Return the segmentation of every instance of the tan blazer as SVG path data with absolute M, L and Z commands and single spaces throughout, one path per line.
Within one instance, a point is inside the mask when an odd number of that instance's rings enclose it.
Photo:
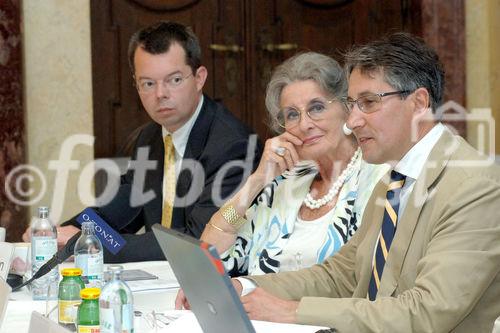
M 445 131 L 432 151 L 421 176 L 417 180 L 404 213 L 400 219 L 384 270 L 377 298 L 373 303 L 366 298 L 371 273 L 373 253 L 381 225 L 388 177 L 377 184 L 366 208 L 361 227 L 355 235 L 338 253 L 321 264 L 297 272 L 283 273 L 251 278 L 260 286 L 278 296 L 289 299 L 300 300 L 297 319 L 300 323 L 330 326 L 345 332 L 491 332 L 494 321 L 500 314 L 500 167 L 489 165 L 483 160 L 480 167 L 470 165 L 481 158 L 477 152 L 462 139 Z

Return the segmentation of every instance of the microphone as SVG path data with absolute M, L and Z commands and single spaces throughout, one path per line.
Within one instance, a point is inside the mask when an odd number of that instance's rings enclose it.
M 130 184 L 123 184 L 117 194 L 110 203 L 98 208 L 98 214 L 93 209 L 89 208 L 85 209 L 77 218 L 82 220 L 95 222 L 95 229 L 104 230 L 106 237 L 111 234 L 115 234 L 115 239 L 121 238 L 122 245 L 115 242 L 115 248 L 111 249 L 107 238 L 102 239 L 103 236 L 97 235 L 101 241 L 109 250 L 115 254 L 121 249 L 125 242 L 117 232 L 107 224 L 105 220 L 109 221 L 115 226 L 120 225 L 125 226 L 138 216 L 143 206 L 132 207 L 129 203 L 132 192 L 134 190 Z M 73 254 L 76 243 L 81 235 L 80 231 L 70 238 L 62 249 L 58 250 L 54 256 L 43 265 L 39 269 L 31 278 L 22 284 L 12 289 L 12 291 L 16 291 L 27 285 L 33 281 L 47 274 L 55 267 L 63 262 Z M 116 245 L 121 245 L 117 250 Z M 90 221 L 89 215 L 93 218 Z M 100 216 L 104 217 L 104 221 Z M 86 214 L 87 218 L 84 217 Z
M 36 273 L 27 281 L 13 288 L 12 291 L 16 291 L 29 284 L 33 281 L 47 274 L 55 267 L 63 262 L 73 254 L 74 249 L 75 245 L 81 234 L 81 231 L 79 231 L 71 238 L 67 242 L 63 248 L 56 252 L 53 257 L 40 267 Z

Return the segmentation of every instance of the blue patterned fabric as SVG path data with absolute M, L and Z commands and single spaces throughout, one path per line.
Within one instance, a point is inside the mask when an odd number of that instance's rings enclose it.
M 264 188 L 246 213 L 247 222 L 240 229 L 234 246 L 220 255 L 228 271 L 231 276 L 266 274 L 280 272 L 280 256 L 290 237 L 293 232 L 299 210 L 316 174 L 310 174 L 298 177 L 288 177 L 281 175 Z M 390 168 L 386 165 L 373 165 L 365 163 L 360 159 L 355 166 L 354 172 L 349 176 L 339 193 L 333 217 L 328 226 L 323 243 L 319 246 L 316 263 L 319 263 L 336 252 L 351 238 L 358 228 L 367 201 L 376 183 Z

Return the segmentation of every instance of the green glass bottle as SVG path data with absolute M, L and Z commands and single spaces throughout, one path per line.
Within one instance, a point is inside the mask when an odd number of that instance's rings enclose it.
M 99 303 L 100 289 L 96 288 L 86 288 L 81 290 L 80 294 L 82 301 L 78 309 L 77 318 L 77 333 L 100 333 L 99 314 Z
M 60 325 L 73 331 L 75 327 L 78 307 L 81 302 L 80 291 L 85 288 L 84 282 L 81 278 L 82 270 L 79 268 L 67 268 L 62 270 L 61 275 L 62 273 L 63 278 L 59 284 L 58 299 L 58 321 Z

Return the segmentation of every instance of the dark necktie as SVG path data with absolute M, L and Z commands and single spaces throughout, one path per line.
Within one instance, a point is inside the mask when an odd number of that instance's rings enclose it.
M 400 201 L 400 193 L 405 181 L 405 176 L 393 170 L 391 173 L 391 180 L 386 194 L 385 207 L 382 225 L 382 229 L 380 235 L 377 245 L 373 263 L 372 273 L 369 285 L 368 294 L 370 300 L 375 300 L 380 284 L 380 282 L 384 268 L 388 255 L 396 230 L 398 219 L 398 213 Z

